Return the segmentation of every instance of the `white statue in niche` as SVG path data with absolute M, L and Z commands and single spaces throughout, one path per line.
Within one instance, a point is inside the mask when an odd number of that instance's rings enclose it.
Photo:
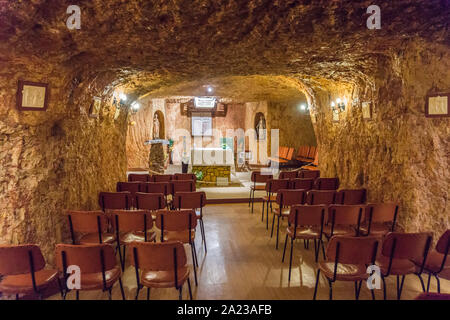
M 160 126 L 159 117 L 157 113 L 156 112 L 154 116 L 153 127 L 153 139 L 160 139 Z
M 262 115 L 259 117 L 259 121 L 256 126 L 255 131 L 256 129 L 257 139 L 260 140 L 265 140 L 265 133 L 266 127 L 264 119 Z

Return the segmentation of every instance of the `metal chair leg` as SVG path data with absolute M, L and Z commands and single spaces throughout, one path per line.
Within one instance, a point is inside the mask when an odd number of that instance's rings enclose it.
M 139 285 L 136 290 L 135 300 L 138 300 L 139 294 L 141 287 L 140 285 Z
M 264 213 L 265 205 L 265 201 L 263 201 L 262 204 L 262 216 L 261 220 L 263 223 L 264 219 Z
M 289 271 L 289 275 L 288 279 L 290 282 L 291 277 L 292 261 L 293 252 L 294 240 L 292 237 L 291 240 L 290 254 Z
M 148 287 L 147 290 L 147 300 L 150 300 L 150 296 L 151 290 L 150 292 L 150 287 Z
M 276 243 L 276 250 L 278 249 L 279 239 L 279 234 L 280 220 L 280 216 L 278 216 L 277 223 L 277 228 Z
M 193 300 L 192 292 L 191 287 L 190 279 L 188 276 L 187 282 L 188 284 L 188 288 L 190 300 Z
M 439 294 L 440 292 L 440 279 L 437 274 L 433 275 L 435 276 L 437 283 L 437 290 Z
M 406 276 L 404 274 L 401 279 L 401 280 L 400 284 L 398 281 L 399 281 L 398 275 L 397 278 L 398 289 L 397 294 L 397 299 L 400 300 L 401 298 L 402 291 L 404 282 Z
M 328 279 L 329 287 L 329 300 L 332 300 L 333 296 L 332 286 L 332 282 Z
M 286 234 L 284 246 L 282 260 L 283 263 L 285 258 L 285 253 L 287 244 L 288 234 Z
M 119 283 L 121 294 L 123 300 L 127 300 L 126 299 L 125 295 L 122 281 L 121 277 L 119 277 Z
M 270 236 L 272 239 L 273 235 L 275 221 L 275 214 L 273 214 L 273 217 L 271 231 L 271 236 Z
M 420 281 L 422 288 L 423 292 L 426 292 L 426 290 L 423 279 L 422 280 L 421 274 L 417 274 L 417 275 L 420 280 Z
M 427 292 L 429 292 L 431 277 L 431 273 L 428 274 L 427 288 Z
M 318 288 L 319 280 L 320 273 L 320 269 L 318 269 L 317 272 L 315 287 L 314 291 L 313 300 L 316 300 L 317 288 Z
M 385 278 L 382 274 L 381 278 L 383 283 L 383 299 L 386 300 L 387 298 L 386 287 Z
M 182 290 L 183 286 L 180 286 L 179 291 L 179 300 L 182 300 Z
M 197 287 L 198 285 L 197 274 L 195 258 L 194 249 L 193 245 L 191 243 L 191 251 L 193 263 L 194 275 L 195 283 Z

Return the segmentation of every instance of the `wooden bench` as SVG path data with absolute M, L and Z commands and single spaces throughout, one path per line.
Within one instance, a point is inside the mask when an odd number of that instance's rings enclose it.
M 293 158 L 294 148 L 284 147 L 280 147 L 278 151 L 278 155 L 274 157 L 270 157 L 269 160 L 273 162 L 282 163 L 288 163 Z
M 301 169 L 312 170 L 318 170 L 318 153 L 316 149 L 315 157 L 313 162 L 307 165 L 301 167 Z

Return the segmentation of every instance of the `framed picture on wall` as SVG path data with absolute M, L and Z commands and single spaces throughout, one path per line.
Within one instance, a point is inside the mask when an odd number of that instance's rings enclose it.
M 446 117 L 450 116 L 450 108 L 449 104 L 450 100 L 450 93 L 445 94 L 433 94 L 427 95 L 427 98 L 425 108 L 425 117 Z
M 97 118 L 99 115 L 101 107 L 101 98 L 97 97 L 93 97 L 93 99 L 89 112 L 89 116 L 95 118 Z
M 361 106 L 362 114 L 364 120 L 368 120 L 372 119 L 372 112 L 371 103 L 369 102 L 362 102 Z
M 17 98 L 16 102 L 18 110 L 23 111 L 45 111 L 48 106 L 48 99 L 49 95 L 48 84 L 19 80 L 18 85 Z
M 339 112 L 333 111 L 332 112 L 332 121 L 335 122 L 339 122 Z

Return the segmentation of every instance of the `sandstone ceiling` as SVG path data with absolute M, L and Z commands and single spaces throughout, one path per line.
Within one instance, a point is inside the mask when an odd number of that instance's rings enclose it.
M 249 76 L 250 86 L 254 88 L 257 97 L 265 87 L 279 99 L 293 94 L 292 88 L 276 79 L 272 81 L 252 76 L 286 76 L 309 81 L 314 78 L 342 81 L 351 81 L 365 74 L 370 74 L 372 66 L 381 58 L 402 50 L 405 41 L 414 38 L 427 42 L 449 46 L 448 25 L 450 6 L 448 0 L 416 0 L 376 1 L 381 8 L 382 30 L 367 30 L 366 25 L 366 9 L 374 1 L 334 0 L 254 0 L 248 1 L 226 0 L 209 1 L 201 0 L 164 0 L 158 1 L 136 0 L 99 0 L 77 1 L 81 9 L 81 29 L 69 31 L 66 26 L 67 8 L 74 1 L 56 0 L 34 0 L 30 1 L 0 1 L 0 68 L 25 66 L 31 63 L 62 74 L 69 82 L 72 78 L 113 73 L 112 84 L 125 86 L 129 92 L 138 96 L 148 93 L 181 94 L 189 89 L 196 90 L 207 81 L 227 85 L 228 90 L 222 90 L 223 94 L 234 96 L 246 91 L 243 77 Z M 163 88 L 170 87 L 177 90 L 171 91 Z

